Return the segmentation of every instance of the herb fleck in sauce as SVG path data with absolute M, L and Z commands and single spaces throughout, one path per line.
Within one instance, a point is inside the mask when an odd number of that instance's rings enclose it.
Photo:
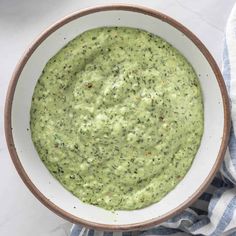
M 158 201 L 177 185 L 189 169 L 198 149 L 203 131 L 203 107 L 201 91 L 197 77 L 192 67 L 180 53 L 163 39 L 141 30 L 128 28 L 110 27 L 90 30 L 82 34 L 70 42 L 53 57 L 46 65 L 34 91 L 31 109 L 31 128 L 32 138 L 40 157 L 53 176 L 58 179 L 60 183 L 82 201 L 108 209 L 125 209 L 130 210 L 144 207 Z

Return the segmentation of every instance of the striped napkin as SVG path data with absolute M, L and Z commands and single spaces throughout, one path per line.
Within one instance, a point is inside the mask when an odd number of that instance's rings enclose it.
M 96 231 L 91 229 L 90 230 L 79 225 L 73 225 L 71 232 L 71 236 L 135 236 L 133 235 L 146 236 L 152 235 L 159 236 L 175 236 L 196 235 L 219 236 L 227 235 L 236 236 L 236 140 L 235 136 L 236 132 L 236 4 L 231 13 L 227 24 L 226 31 L 225 44 L 223 56 L 223 66 L 222 71 L 231 101 L 232 126 L 228 148 L 226 155 L 219 172 L 214 179 L 208 188 L 193 205 L 185 210 L 180 214 L 170 219 L 166 222 L 156 227 L 147 230 L 136 232 L 124 232 L 117 233 Z

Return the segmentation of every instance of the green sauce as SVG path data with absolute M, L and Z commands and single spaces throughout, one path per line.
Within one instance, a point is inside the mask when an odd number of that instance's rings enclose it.
M 84 202 L 99 206 L 108 209 L 119 210 L 123 209 L 130 210 L 145 207 L 160 200 L 179 183 L 189 169 L 198 149 L 203 131 L 203 105 L 201 91 L 197 77 L 193 69 L 186 59 L 174 48 L 164 40 L 150 33 L 136 29 L 116 27 L 110 27 L 90 30 L 80 35 L 70 42 L 48 61 L 36 86 L 32 100 L 31 113 L 31 127 L 32 139 L 40 157 L 53 176 L 67 189 Z

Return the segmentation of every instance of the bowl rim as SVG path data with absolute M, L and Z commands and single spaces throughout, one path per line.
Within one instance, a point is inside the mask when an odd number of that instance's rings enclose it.
M 229 101 L 226 87 L 221 73 L 218 66 L 209 51 L 199 39 L 193 33 L 180 23 L 172 18 L 158 11 L 140 5 L 120 4 L 113 4 L 109 5 L 101 5 L 84 9 L 84 10 L 77 11 L 63 18 L 44 31 L 31 45 L 26 51 L 18 63 L 14 71 L 9 84 L 5 102 L 4 119 L 5 136 L 8 148 L 11 158 L 18 173 L 25 184 L 38 200 L 49 209 L 61 217 L 73 223 L 81 224 L 89 228 L 107 231 L 124 231 L 137 230 L 154 226 L 161 223 L 179 213 L 193 203 L 209 185 L 220 166 L 225 154 L 228 142 L 231 124 L 230 117 Z M 223 102 L 224 116 L 224 123 L 223 134 L 220 148 L 213 167 L 205 180 L 195 192 L 186 200 L 182 204 L 163 215 L 143 222 L 122 225 L 114 224 L 102 224 L 82 219 L 67 212 L 46 198 L 42 192 L 40 192 L 30 179 L 23 167 L 18 156 L 13 139 L 11 114 L 12 110 L 12 105 L 16 86 L 21 73 L 25 65 L 38 46 L 48 37 L 60 27 L 80 17 L 102 11 L 112 11 L 117 10 L 136 12 L 157 18 L 169 24 L 181 32 L 191 40 L 198 48 L 207 60 L 215 75 L 220 89 Z

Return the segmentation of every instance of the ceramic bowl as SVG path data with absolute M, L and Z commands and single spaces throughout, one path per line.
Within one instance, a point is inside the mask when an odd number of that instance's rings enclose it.
M 171 18 L 161 13 L 144 7 L 119 5 L 101 6 L 77 12 L 61 20 L 45 31 L 28 49 L 20 61 L 11 80 L 6 100 L 5 113 L 5 132 L 9 151 L 16 168 L 24 182 L 36 197 L 47 207 L 57 214 L 72 222 L 82 224 L 93 228 L 112 231 L 127 230 L 135 230 L 152 226 L 160 223 L 173 216 L 187 207 L 196 200 L 208 185 L 217 171 L 225 154 L 229 133 L 230 124 L 229 105 L 226 88 L 217 64 L 206 48 L 197 37 L 182 25 Z M 103 26 L 127 26 L 146 30 L 163 38 L 179 50 L 193 66 L 198 76 L 202 88 L 204 103 L 204 132 L 200 146 L 192 165 L 185 177 L 176 187 L 159 202 L 139 210 L 113 212 L 91 205 L 83 203 L 64 188 L 49 172 L 40 159 L 32 142 L 29 128 L 31 100 L 35 85 L 46 63 L 55 53 L 76 36 L 87 30 Z

